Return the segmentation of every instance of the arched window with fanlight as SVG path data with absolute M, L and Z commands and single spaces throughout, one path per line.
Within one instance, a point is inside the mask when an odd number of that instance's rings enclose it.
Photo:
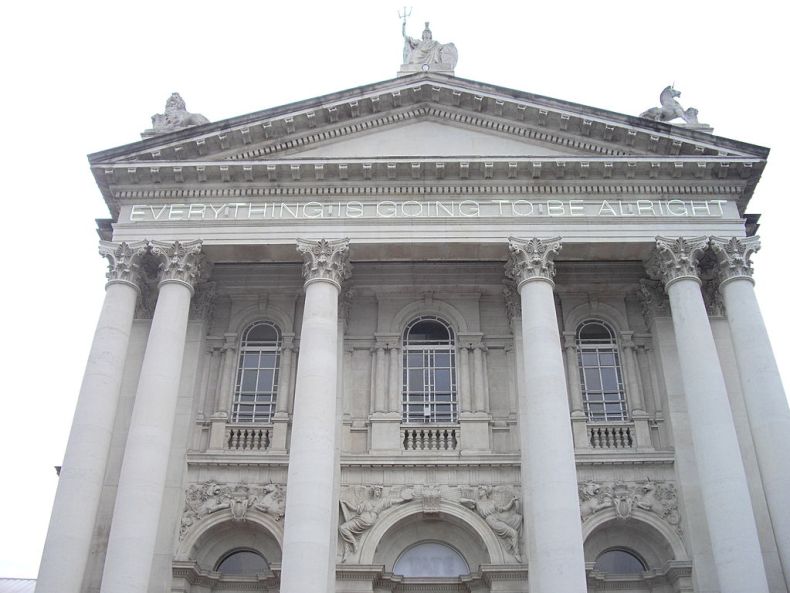
M 626 548 L 610 548 L 601 553 L 596 559 L 594 570 L 605 573 L 622 575 L 631 574 L 640 574 L 647 570 L 647 564 L 634 552 Z
M 403 334 L 403 367 L 402 420 L 406 423 L 456 423 L 458 414 L 457 404 L 456 355 L 454 333 L 449 324 L 436 316 L 421 316 L 409 323 Z
M 579 324 L 576 333 L 577 354 L 580 373 L 581 388 L 585 410 L 588 420 L 596 422 L 627 420 L 628 414 L 618 347 L 614 331 L 607 323 L 598 319 L 588 319 Z
M 265 558 L 257 551 L 250 549 L 238 549 L 225 554 L 216 564 L 215 571 L 224 575 L 241 576 L 251 576 L 267 572 L 269 569 L 269 565 Z
M 242 335 L 240 346 L 238 367 L 230 422 L 245 423 L 269 423 L 275 411 L 278 391 L 279 372 L 282 338 L 279 328 L 273 323 L 266 321 L 258 321 L 247 327 Z

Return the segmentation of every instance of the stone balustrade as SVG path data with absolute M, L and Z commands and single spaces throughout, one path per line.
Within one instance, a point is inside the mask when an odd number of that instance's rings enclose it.
M 404 450 L 409 451 L 455 451 L 459 449 L 460 443 L 460 428 L 455 425 L 447 425 L 443 426 L 435 425 L 427 425 L 423 426 L 401 426 L 401 442 Z
M 272 434 L 272 427 L 268 425 L 245 426 L 236 424 L 238 425 L 227 425 L 225 431 L 225 448 L 232 451 L 247 451 L 262 452 L 267 451 L 271 448 Z
M 632 449 L 636 447 L 636 442 L 633 422 L 618 422 L 616 423 L 587 423 L 587 434 L 589 445 L 594 449 Z

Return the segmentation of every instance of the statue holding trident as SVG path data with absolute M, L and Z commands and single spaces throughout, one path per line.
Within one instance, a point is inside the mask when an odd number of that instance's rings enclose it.
M 442 44 L 432 39 L 432 34 L 427 21 L 421 39 L 410 38 L 406 33 L 406 21 L 411 12 L 404 7 L 403 13 L 398 13 L 402 21 L 402 35 L 404 40 L 403 55 L 403 64 L 398 75 L 403 75 L 421 71 L 435 71 L 452 75 L 458 59 L 458 53 L 454 43 Z

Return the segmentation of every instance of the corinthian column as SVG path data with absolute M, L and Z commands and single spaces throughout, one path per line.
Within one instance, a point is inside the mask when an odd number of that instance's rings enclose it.
M 568 396 L 553 290 L 554 258 L 561 248 L 560 238 L 523 240 L 510 237 L 510 256 L 505 273 L 516 282 L 521 298 L 523 351 L 525 380 L 519 403 L 519 418 L 522 486 L 526 492 L 525 520 L 527 526 L 531 593 L 586 593 L 586 578 L 573 443 L 569 417 Z
M 700 287 L 697 261 L 708 245 L 707 237 L 669 239 L 657 236 L 656 243 L 655 272 L 664 283 L 669 297 L 680 367 L 704 509 L 708 525 L 714 563 L 722 593 L 766 593 L 768 588 L 749 491 L 724 381 Z
M 786 578 L 790 585 L 790 515 L 787 503 L 790 490 L 790 459 L 785 448 L 777 445 L 786 442 L 790 431 L 790 413 L 781 379 L 765 325 L 756 298 L 752 273 L 751 255 L 761 247 L 757 237 L 725 239 L 711 236 L 711 246 L 719 262 L 720 290 L 723 295 L 753 441 L 779 553 Z
M 139 291 L 139 260 L 148 248 L 147 242 L 117 243 L 101 241 L 99 251 L 109 262 L 105 297 L 85 370 L 59 480 L 49 528 L 43 551 L 36 587 L 37 593 L 76 593 L 80 592 L 101 493 L 133 318 Z
M 101 587 L 101 593 L 146 593 L 149 589 L 149 582 L 165 486 L 182 365 L 190 302 L 200 270 L 201 241 L 166 243 L 152 240 L 152 254 L 162 259 L 159 293 L 140 374 L 118 486 Z
M 305 299 L 295 391 L 288 475 L 288 495 L 286 504 L 280 593 L 331 593 L 335 589 L 334 566 L 334 541 L 337 536 L 333 513 L 338 503 L 333 495 L 335 482 L 338 357 L 338 298 L 342 281 L 351 276 L 348 260 L 349 240 L 317 241 L 298 240 L 297 249 L 304 257 Z

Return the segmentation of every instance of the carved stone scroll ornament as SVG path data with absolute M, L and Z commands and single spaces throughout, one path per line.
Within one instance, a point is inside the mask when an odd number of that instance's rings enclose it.
M 402 490 L 390 487 L 386 493 L 383 486 L 374 485 L 369 487 L 359 486 L 349 487 L 340 499 L 340 504 L 343 521 L 339 527 L 339 533 L 343 544 L 342 561 L 346 561 L 349 556 L 357 553 L 358 538 L 375 524 L 383 512 L 395 505 L 405 503 L 414 499 L 414 492 L 410 489 Z
M 152 129 L 143 134 L 148 136 L 165 133 L 174 131 L 197 125 L 208 124 L 209 120 L 201 114 L 191 113 L 187 111 L 185 102 L 179 93 L 172 93 L 166 102 L 165 111 L 163 114 L 155 114 L 151 117 L 152 123 Z
M 317 241 L 297 239 L 297 250 L 304 256 L 303 274 L 306 284 L 318 280 L 328 280 L 339 286 L 351 276 L 351 265 L 349 261 L 349 239 L 333 240 L 326 240 L 322 239 Z
M 641 510 L 653 513 L 673 527 L 678 534 L 683 533 L 680 524 L 681 518 L 679 513 L 677 492 L 673 483 L 663 481 L 648 480 L 633 482 L 616 481 L 607 483 L 601 483 L 593 481 L 586 481 L 579 484 L 579 491 L 581 518 L 583 522 L 602 510 L 613 508 L 617 517 L 624 520 L 631 517 L 635 509 Z
M 693 279 L 699 283 L 699 260 L 704 254 L 708 244 L 708 238 L 703 236 L 691 238 L 669 238 L 658 236 L 656 240 L 656 250 L 647 265 L 648 274 L 653 278 L 661 280 L 667 288 L 676 281 L 682 279 Z
M 133 285 L 139 289 L 141 271 L 140 266 L 142 257 L 149 251 L 149 241 L 138 241 L 130 243 L 124 242 L 117 243 L 101 240 L 99 246 L 99 254 L 108 260 L 108 270 L 106 275 L 108 282 L 121 282 Z
M 520 562 L 521 558 L 520 547 L 520 534 L 522 523 L 519 500 L 515 493 L 510 487 L 504 486 L 495 487 L 486 485 L 480 485 L 477 490 L 476 496 L 471 493 L 461 497 L 459 502 L 465 506 L 476 511 L 486 522 L 495 534 L 503 541 L 508 552 Z
M 747 278 L 753 282 L 752 276 L 753 272 L 751 256 L 761 248 L 760 238 L 756 236 L 742 238 L 734 237 L 730 239 L 712 236 L 710 240 L 710 246 L 717 259 L 719 278 L 721 283 L 737 278 Z
M 173 242 L 151 241 L 151 253 L 160 259 L 160 282 L 176 281 L 186 284 L 193 290 L 195 285 L 202 275 L 205 261 L 202 251 L 202 241 L 198 240 L 184 242 L 177 241 Z
M 528 240 L 510 237 L 509 242 L 510 256 L 505 268 L 506 277 L 512 279 L 519 286 L 525 282 L 535 279 L 543 279 L 553 283 L 553 278 L 555 274 L 554 259 L 561 249 L 561 239 L 557 237 L 549 239 L 532 238 Z
M 249 510 L 253 509 L 272 516 L 276 522 L 283 517 L 285 506 L 285 487 L 277 484 L 266 484 L 262 486 L 252 486 L 244 483 L 228 484 L 219 483 L 214 481 L 207 481 L 200 484 L 192 485 L 186 490 L 184 508 L 181 519 L 179 533 L 179 540 L 183 539 L 194 526 L 207 516 L 222 510 L 229 510 L 233 519 L 239 521 L 245 521 Z

